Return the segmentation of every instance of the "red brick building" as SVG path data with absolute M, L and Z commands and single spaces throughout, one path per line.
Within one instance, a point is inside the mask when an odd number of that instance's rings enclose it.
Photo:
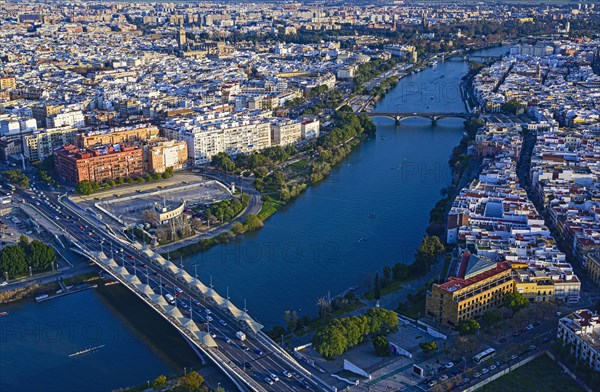
M 73 145 L 68 144 L 55 151 L 55 163 L 56 169 L 59 175 L 68 181 L 75 183 L 84 180 L 88 180 L 94 182 L 100 182 L 111 179 L 115 180 L 121 177 L 129 177 L 133 175 L 138 175 L 143 173 L 143 152 L 141 148 L 124 145 L 117 145 L 99 146 L 92 148 L 80 149 Z

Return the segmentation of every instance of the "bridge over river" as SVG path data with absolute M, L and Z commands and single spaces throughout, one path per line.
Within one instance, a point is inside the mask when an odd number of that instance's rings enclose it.
M 372 118 L 379 117 L 387 118 L 391 119 L 395 121 L 396 125 L 400 125 L 400 122 L 405 119 L 418 117 L 427 118 L 431 120 L 433 124 L 436 124 L 438 120 L 445 118 L 458 118 L 469 119 L 477 117 L 479 115 L 475 114 L 462 112 L 366 112 L 367 115 Z

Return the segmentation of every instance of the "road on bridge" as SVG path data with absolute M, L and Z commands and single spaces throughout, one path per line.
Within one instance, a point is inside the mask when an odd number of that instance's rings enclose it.
M 35 190 L 17 191 L 24 201 L 48 218 L 69 238 L 91 254 L 95 254 L 101 251 L 116 260 L 119 265 L 125 267 L 129 274 L 134 274 L 144 283 L 148 284 L 155 293 L 163 295 L 169 294 L 176 298 L 176 305 L 184 316 L 194 321 L 201 330 L 210 334 L 216 342 L 218 354 L 226 358 L 229 366 L 233 366 L 241 371 L 245 378 L 253 380 L 245 384 L 261 384 L 265 390 L 272 391 L 324 390 L 324 386 L 308 371 L 284 353 L 278 346 L 262 333 L 246 333 L 247 339 L 243 342 L 236 338 L 236 332 L 243 328 L 235 318 L 225 310 L 163 269 L 141 251 L 132 246 L 123 238 L 119 238 L 105 231 L 106 224 L 86 212 L 67 199 L 51 192 L 41 191 L 38 183 Z M 266 377 L 279 379 L 270 386 L 266 381 Z

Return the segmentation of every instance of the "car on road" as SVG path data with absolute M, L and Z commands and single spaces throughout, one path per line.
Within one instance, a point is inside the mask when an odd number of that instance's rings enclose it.
M 477 372 L 476 373 L 475 372 L 473 376 L 476 378 L 479 378 L 481 375 L 481 373 Z
M 557 310 L 556 315 L 557 317 L 561 317 L 562 316 L 562 312 L 558 311 Z
M 507 342 L 507 339 L 505 338 L 501 338 L 499 341 L 500 344 L 503 344 Z
M 437 380 L 433 380 L 427 384 L 429 385 L 427 386 L 431 387 L 435 386 L 437 384 Z
M 205 309 L 206 313 L 209 315 L 212 313 L 209 309 Z
M 211 316 L 207 316 L 206 318 L 208 322 L 209 320 L 209 322 L 213 321 L 213 318 Z
M 193 304 L 197 306 L 200 306 L 199 300 L 198 302 L 196 299 L 192 299 Z
M 210 334 L 212 338 L 216 338 L 217 336 L 215 332 L 211 332 Z
M 225 336 L 224 338 L 226 342 L 227 343 L 231 343 L 231 339 L 230 338 Z
M 440 376 L 438 380 L 440 381 L 438 382 L 442 382 L 445 381 L 449 378 L 448 375 L 444 374 L 445 375 Z
M 272 380 L 276 382 L 280 380 L 279 379 L 278 376 L 272 373 L 269 376 Z
M 517 331 L 513 333 L 513 337 L 517 337 L 521 334 L 519 333 L 521 332 Z
M 489 369 L 491 370 L 489 371 L 494 370 L 498 367 L 494 364 L 492 364 Z
M 176 296 L 180 295 L 183 292 L 181 288 L 177 287 L 175 287 Z
M 530 324 L 526 326 L 526 330 L 530 330 L 534 328 L 534 325 L 532 324 Z
M 535 345 L 530 345 L 529 348 L 529 350 L 534 350 L 538 347 Z
M 285 370 L 282 372 L 285 377 L 290 378 L 292 377 L 292 374 L 286 370 Z
M 501 362 L 499 361 L 497 361 L 493 364 L 497 367 L 501 366 Z
M 516 360 L 518 357 L 518 355 L 514 354 L 510 357 L 510 360 Z
M 268 384 L 271 385 L 273 385 L 273 381 L 268 377 L 265 377 L 264 381 Z
M 262 350 L 257 348 L 256 350 L 255 348 L 255 353 L 259 355 L 263 355 L 264 354 Z
M 241 348 L 245 351 L 249 351 L 249 347 L 247 345 L 243 344 L 242 346 L 241 344 Z
M 8 284 L 8 282 L 6 281 L 2 281 L 0 284 L 0 286 L 7 286 Z
M 245 362 L 244 365 L 245 368 L 252 369 L 252 366 L 250 362 Z
M 483 368 L 481 371 L 482 374 L 487 374 L 489 371 L 489 369 L 487 368 Z
M 448 362 L 445 366 L 446 369 L 449 369 L 453 367 L 454 365 L 454 363 L 452 362 Z
M 225 320 L 220 319 L 219 322 L 221 325 L 226 326 L 227 326 L 227 324 Z

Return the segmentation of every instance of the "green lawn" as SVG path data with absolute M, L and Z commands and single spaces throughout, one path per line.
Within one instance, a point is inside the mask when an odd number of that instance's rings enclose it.
M 557 391 L 566 392 L 578 392 L 583 390 L 576 382 L 567 375 L 563 374 L 562 369 L 548 355 L 544 355 L 531 362 L 479 389 L 482 392 L 522 392 L 520 391 L 535 392 Z
M 276 211 L 284 205 L 284 203 L 274 200 L 272 201 L 264 201 L 261 210 L 258 214 L 259 218 L 264 221 L 274 214 Z

